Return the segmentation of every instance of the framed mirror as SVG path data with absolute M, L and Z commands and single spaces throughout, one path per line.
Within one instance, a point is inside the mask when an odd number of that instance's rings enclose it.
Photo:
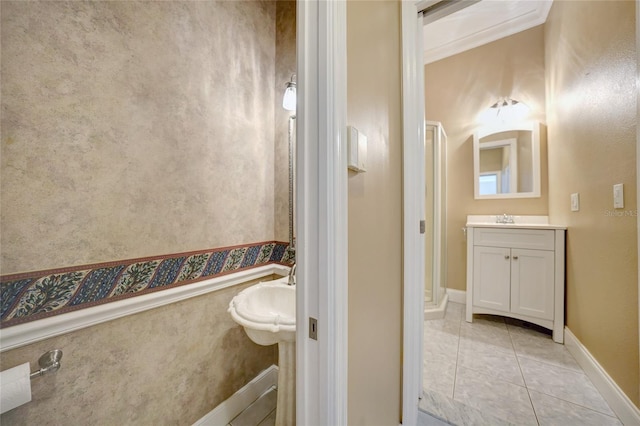
M 540 125 L 536 122 L 508 126 L 485 128 L 475 133 L 473 138 L 474 178 L 474 191 L 475 199 L 533 198 L 540 197 Z

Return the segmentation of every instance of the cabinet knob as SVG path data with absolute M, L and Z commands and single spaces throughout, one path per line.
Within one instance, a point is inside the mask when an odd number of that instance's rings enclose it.
M 507 261 L 510 257 L 509 255 L 505 255 L 504 257 Z
M 518 256 L 513 256 L 514 261 L 515 260 L 518 260 Z

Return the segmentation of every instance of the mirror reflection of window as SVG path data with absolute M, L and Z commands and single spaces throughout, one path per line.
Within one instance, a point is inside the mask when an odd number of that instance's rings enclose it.
M 518 183 L 517 162 L 517 139 L 508 139 L 496 141 L 488 141 L 480 143 L 480 174 L 491 174 L 498 170 L 499 173 L 497 191 L 483 195 L 502 194 L 507 194 L 513 192 L 517 192 Z
M 494 172 L 482 173 L 479 178 L 480 189 L 480 195 L 494 195 L 500 193 L 501 180 L 499 171 Z

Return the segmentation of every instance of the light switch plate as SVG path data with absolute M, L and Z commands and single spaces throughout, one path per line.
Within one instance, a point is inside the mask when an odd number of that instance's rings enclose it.
M 367 148 L 367 137 L 356 128 L 352 126 L 347 126 L 347 164 L 349 169 L 358 172 L 366 172 Z
M 571 211 L 578 211 L 580 210 L 579 193 L 575 193 L 571 194 Z
M 619 208 L 624 208 L 624 195 L 623 184 L 614 184 L 613 187 L 614 209 Z

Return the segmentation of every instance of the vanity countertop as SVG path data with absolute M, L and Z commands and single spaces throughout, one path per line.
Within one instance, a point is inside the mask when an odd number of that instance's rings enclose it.
M 549 224 L 548 216 L 530 215 L 506 215 L 513 219 L 513 223 L 502 223 L 497 221 L 504 215 L 468 215 L 467 220 L 466 227 L 504 228 L 529 229 L 566 229 L 566 226 Z

